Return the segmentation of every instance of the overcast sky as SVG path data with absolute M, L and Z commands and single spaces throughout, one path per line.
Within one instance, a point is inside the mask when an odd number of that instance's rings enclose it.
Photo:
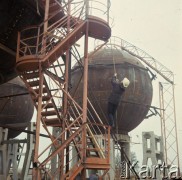
M 112 35 L 117 36 L 135 45 L 149 54 L 172 71 L 175 75 L 175 90 L 176 108 L 178 131 L 178 138 L 180 142 L 182 139 L 182 109 L 181 111 L 182 103 L 182 79 L 182 50 L 182 1 L 180 0 L 111 0 L 111 8 L 114 18 L 114 25 L 112 29 Z M 132 141 L 139 142 L 141 143 L 141 132 L 144 131 L 155 131 L 159 136 L 159 129 L 160 123 L 152 119 L 148 119 L 143 122 L 134 130 L 130 134 L 132 137 Z M 134 144 L 136 145 L 132 145 L 132 150 L 135 150 L 140 162 L 142 162 L 141 156 L 142 154 L 141 144 L 140 145 Z M 180 145 L 180 152 L 182 152 L 182 142 Z M 180 153 L 180 162 L 182 162 L 182 154 Z M 154 96 L 158 96 L 158 94 L 154 94 Z

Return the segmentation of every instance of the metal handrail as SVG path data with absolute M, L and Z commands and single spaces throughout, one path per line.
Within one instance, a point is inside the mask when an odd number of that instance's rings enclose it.
M 81 1 L 74 6 L 71 10 L 72 11 L 66 13 L 64 12 L 65 16 L 64 16 L 59 20 L 52 24 L 47 28 L 47 32 L 45 35 L 42 31 L 43 31 L 43 27 L 45 22 L 41 24 L 38 26 L 32 26 L 28 28 L 24 29 L 20 32 L 19 42 L 18 44 L 21 54 L 18 55 L 18 57 L 22 55 L 28 55 L 35 54 L 37 55 L 46 54 L 46 50 L 50 45 L 51 47 L 51 43 L 50 43 L 43 48 L 45 49 L 42 49 L 42 40 L 50 42 L 50 38 L 51 39 L 55 38 L 54 34 L 56 29 L 58 29 L 61 27 L 66 27 L 67 23 L 68 23 L 67 18 L 70 18 L 70 22 L 71 21 L 75 22 L 71 25 L 70 29 L 73 29 L 76 24 L 81 20 L 86 20 L 90 15 L 99 17 L 109 23 L 109 15 L 108 0 L 104 0 L 107 1 L 107 4 L 102 3 L 97 0 L 89 0 L 87 1 Z M 47 20 L 50 25 L 49 21 L 50 21 L 61 11 L 58 11 L 48 19 Z M 37 35 L 29 36 L 30 32 L 35 31 L 37 28 Z M 67 34 L 59 34 L 60 36 L 58 40 L 62 37 L 64 38 Z M 28 36 L 22 38 L 21 35 L 26 33 Z M 31 45 L 32 42 L 36 42 L 36 46 Z M 29 52 L 25 52 L 23 51 L 27 49 L 28 46 Z M 72 1 L 74 0 L 70 1 L 71 4 L 75 2 Z M 67 4 L 63 7 L 65 7 L 69 4 Z M 26 43 L 26 47 L 25 49 L 25 45 Z

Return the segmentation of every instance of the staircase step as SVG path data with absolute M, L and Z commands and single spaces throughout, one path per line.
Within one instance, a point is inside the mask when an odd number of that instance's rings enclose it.
M 42 101 L 46 101 L 50 100 L 50 96 L 43 96 L 42 99 Z
M 41 112 L 41 115 L 44 116 L 50 116 L 57 115 L 56 111 L 54 110 L 50 111 L 45 111 Z
M 42 104 L 42 108 L 43 107 L 46 105 L 45 109 L 50 108 L 54 108 L 54 107 L 53 103 L 50 103 L 46 104 Z
M 42 108 L 46 109 L 50 109 L 49 108 L 51 109 L 55 107 L 54 106 L 53 103 L 47 103 L 49 104 L 42 104 Z M 36 107 L 37 109 L 37 104 Z M 44 107 L 45 106 L 46 105 L 46 107 Z
M 43 91 L 42 89 L 43 93 L 47 93 L 48 92 L 47 88 L 43 87 Z M 38 95 L 39 91 L 39 87 L 38 89 L 34 89 L 34 90 Z
M 92 152 L 98 152 L 100 150 L 97 148 L 87 148 L 87 151 Z
M 23 75 L 25 79 L 26 77 L 27 81 L 29 79 L 38 78 L 39 77 L 39 73 L 37 72 L 33 72 L 24 74 Z
M 90 169 L 88 168 L 93 169 L 101 169 L 105 170 L 103 169 L 109 169 L 110 167 L 110 163 L 109 165 L 108 159 L 105 159 L 97 157 L 88 157 L 86 160 L 85 164 L 83 164 L 87 167 L 86 168 Z
M 75 131 L 79 128 L 74 128 L 76 127 L 72 128 L 72 131 Z
M 46 125 L 49 126 L 62 126 L 62 123 L 60 119 L 58 118 L 53 118 L 49 119 L 45 118 L 43 119 Z
M 98 155 L 97 155 L 95 151 L 94 153 L 96 154 L 90 154 L 91 153 L 93 152 L 90 152 L 89 151 L 89 157 L 98 157 Z
M 42 99 L 42 101 L 46 101 L 50 100 L 50 96 L 43 96 Z M 32 96 L 32 99 L 36 101 L 38 101 L 38 98 L 34 96 Z
M 34 80 L 36 81 L 32 81 L 28 82 L 31 87 L 34 87 L 39 86 L 39 80 Z

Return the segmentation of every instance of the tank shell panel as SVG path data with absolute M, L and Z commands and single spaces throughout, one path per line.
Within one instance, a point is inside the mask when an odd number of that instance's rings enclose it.
M 108 124 L 107 108 L 108 98 L 110 94 L 112 88 L 111 83 L 111 79 L 114 73 L 114 63 L 118 77 L 118 79 L 121 80 L 126 76 L 131 82 L 129 86 L 122 97 L 121 101 L 117 110 L 117 120 L 116 125 L 118 128 L 118 133 L 127 133 L 137 127 L 143 120 L 148 112 L 149 108 L 151 104 L 153 92 L 152 84 L 146 68 L 142 65 L 140 61 L 132 56 L 125 52 L 120 50 L 102 49 L 91 58 L 93 59 L 89 59 L 89 65 L 88 80 L 89 84 L 88 95 L 97 112 L 104 123 Z M 74 92 L 77 84 L 82 75 L 82 73 L 76 64 L 72 72 L 72 83 L 73 87 L 72 92 Z M 83 85 L 83 81 L 82 79 L 74 97 L 81 103 L 82 99 L 81 95 L 83 91 L 82 89 Z
M 15 96 L 8 98 L 1 98 L 0 101 L 0 124 L 5 125 L 9 125 L 11 124 L 17 128 L 18 126 L 19 128 L 20 129 L 24 129 L 26 128 L 25 124 L 23 125 L 20 123 L 25 123 L 31 121 L 34 109 L 32 100 L 31 99 L 29 94 L 27 95 Z M 1 85 L 0 86 L 0 97 L 18 94 L 24 93 L 28 92 L 26 88 L 23 83 L 19 77 L 17 77 L 8 82 Z M 10 130 L 9 129 L 8 138 L 13 138 L 20 134 L 22 132 L 18 131 Z

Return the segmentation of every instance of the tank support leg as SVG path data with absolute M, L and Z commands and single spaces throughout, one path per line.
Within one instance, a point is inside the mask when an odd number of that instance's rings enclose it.
M 4 129 L 0 127 L 0 179 L 2 180 L 6 180 L 7 178 L 7 146 L 6 144 L 2 144 L 4 143 L 2 142 L 7 140 L 8 129 Z

